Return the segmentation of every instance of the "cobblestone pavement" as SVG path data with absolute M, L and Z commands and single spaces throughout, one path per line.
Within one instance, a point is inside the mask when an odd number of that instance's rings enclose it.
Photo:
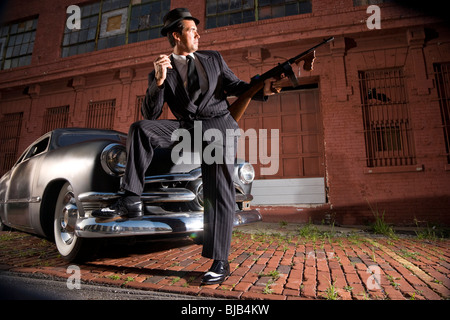
M 276 225 L 260 224 L 256 229 L 237 228 L 234 232 L 230 257 L 231 275 L 220 285 L 202 286 L 200 282 L 201 277 L 210 267 L 212 261 L 201 256 L 201 246 L 188 239 L 130 243 L 126 242 L 110 243 L 102 248 L 101 253 L 90 262 L 77 265 L 81 272 L 81 283 L 101 284 L 120 287 L 217 298 L 270 300 L 313 299 L 371 300 L 375 299 L 402 300 L 441 300 L 450 298 L 450 243 L 448 239 L 426 240 L 411 236 L 384 237 L 353 230 L 340 231 L 334 228 L 322 230 L 312 225 Z M 0 270 L 33 274 L 42 274 L 58 278 L 68 279 L 72 274 L 67 272 L 74 263 L 68 263 L 60 257 L 53 243 L 38 237 L 17 231 L 2 231 L 0 235 Z

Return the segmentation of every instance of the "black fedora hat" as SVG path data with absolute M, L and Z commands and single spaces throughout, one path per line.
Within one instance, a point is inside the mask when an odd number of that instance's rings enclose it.
M 163 36 L 167 36 L 167 32 L 180 21 L 186 19 L 193 20 L 197 25 L 201 22 L 200 21 L 192 16 L 188 9 L 184 8 L 177 8 L 172 10 L 165 15 L 163 19 L 164 25 L 162 29 L 161 28 L 161 33 Z

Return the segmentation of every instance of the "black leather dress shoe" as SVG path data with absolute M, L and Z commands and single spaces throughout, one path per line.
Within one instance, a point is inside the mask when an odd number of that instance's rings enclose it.
M 135 218 L 143 216 L 143 207 L 142 202 L 139 197 L 124 197 L 119 199 L 117 202 L 108 207 L 93 211 L 92 216 L 99 218 L 109 218 L 122 217 Z
M 209 271 L 203 276 L 202 280 L 202 284 L 208 285 L 211 284 L 218 284 L 223 282 L 230 273 L 230 269 L 228 261 L 224 260 L 214 260 L 214 261 Z

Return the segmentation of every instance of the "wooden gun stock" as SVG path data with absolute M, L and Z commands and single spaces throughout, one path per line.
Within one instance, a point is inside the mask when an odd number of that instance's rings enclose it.
M 278 79 L 273 84 L 273 88 L 280 88 L 292 86 L 296 87 L 298 84 L 297 79 L 292 70 L 291 64 L 294 63 L 299 65 L 301 61 L 304 61 L 303 68 L 306 71 L 312 71 L 315 57 L 315 49 L 324 44 L 334 40 L 334 36 L 329 38 L 324 40 L 320 43 L 297 56 L 277 66 L 260 76 L 252 78 L 251 87 L 245 92 L 238 97 L 238 99 L 233 102 L 228 109 L 230 113 L 236 121 L 239 121 L 244 113 L 253 97 L 261 90 L 263 89 L 265 80 L 272 78 Z
M 239 120 L 242 116 L 247 108 L 254 95 L 264 88 L 264 82 L 259 82 L 250 87 L 251 88 L 239 96 L 237 100 L 236 100 L 230 105 L 228 109 L 230 113 L 236 121 L 240 121 Z

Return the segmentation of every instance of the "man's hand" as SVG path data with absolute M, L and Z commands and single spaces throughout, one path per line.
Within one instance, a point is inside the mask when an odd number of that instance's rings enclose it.
M 280 92 L 282 88 L 275 85 L 274 87 L 274 83 L 279 80 L 274 78 L 269 78 L 271 79 L 266 79 L 264 82 L 264 95 L 267 96 L 276 95 L 274 94 L 280 93 Z
M 168 55 L 160 55 L 154 62 L 155 75 L 155 79 L 158 87 L 162 86 L 163 85 L 167 75 L 167 68 L 173 69 L 172 68 L 171 61 Z

